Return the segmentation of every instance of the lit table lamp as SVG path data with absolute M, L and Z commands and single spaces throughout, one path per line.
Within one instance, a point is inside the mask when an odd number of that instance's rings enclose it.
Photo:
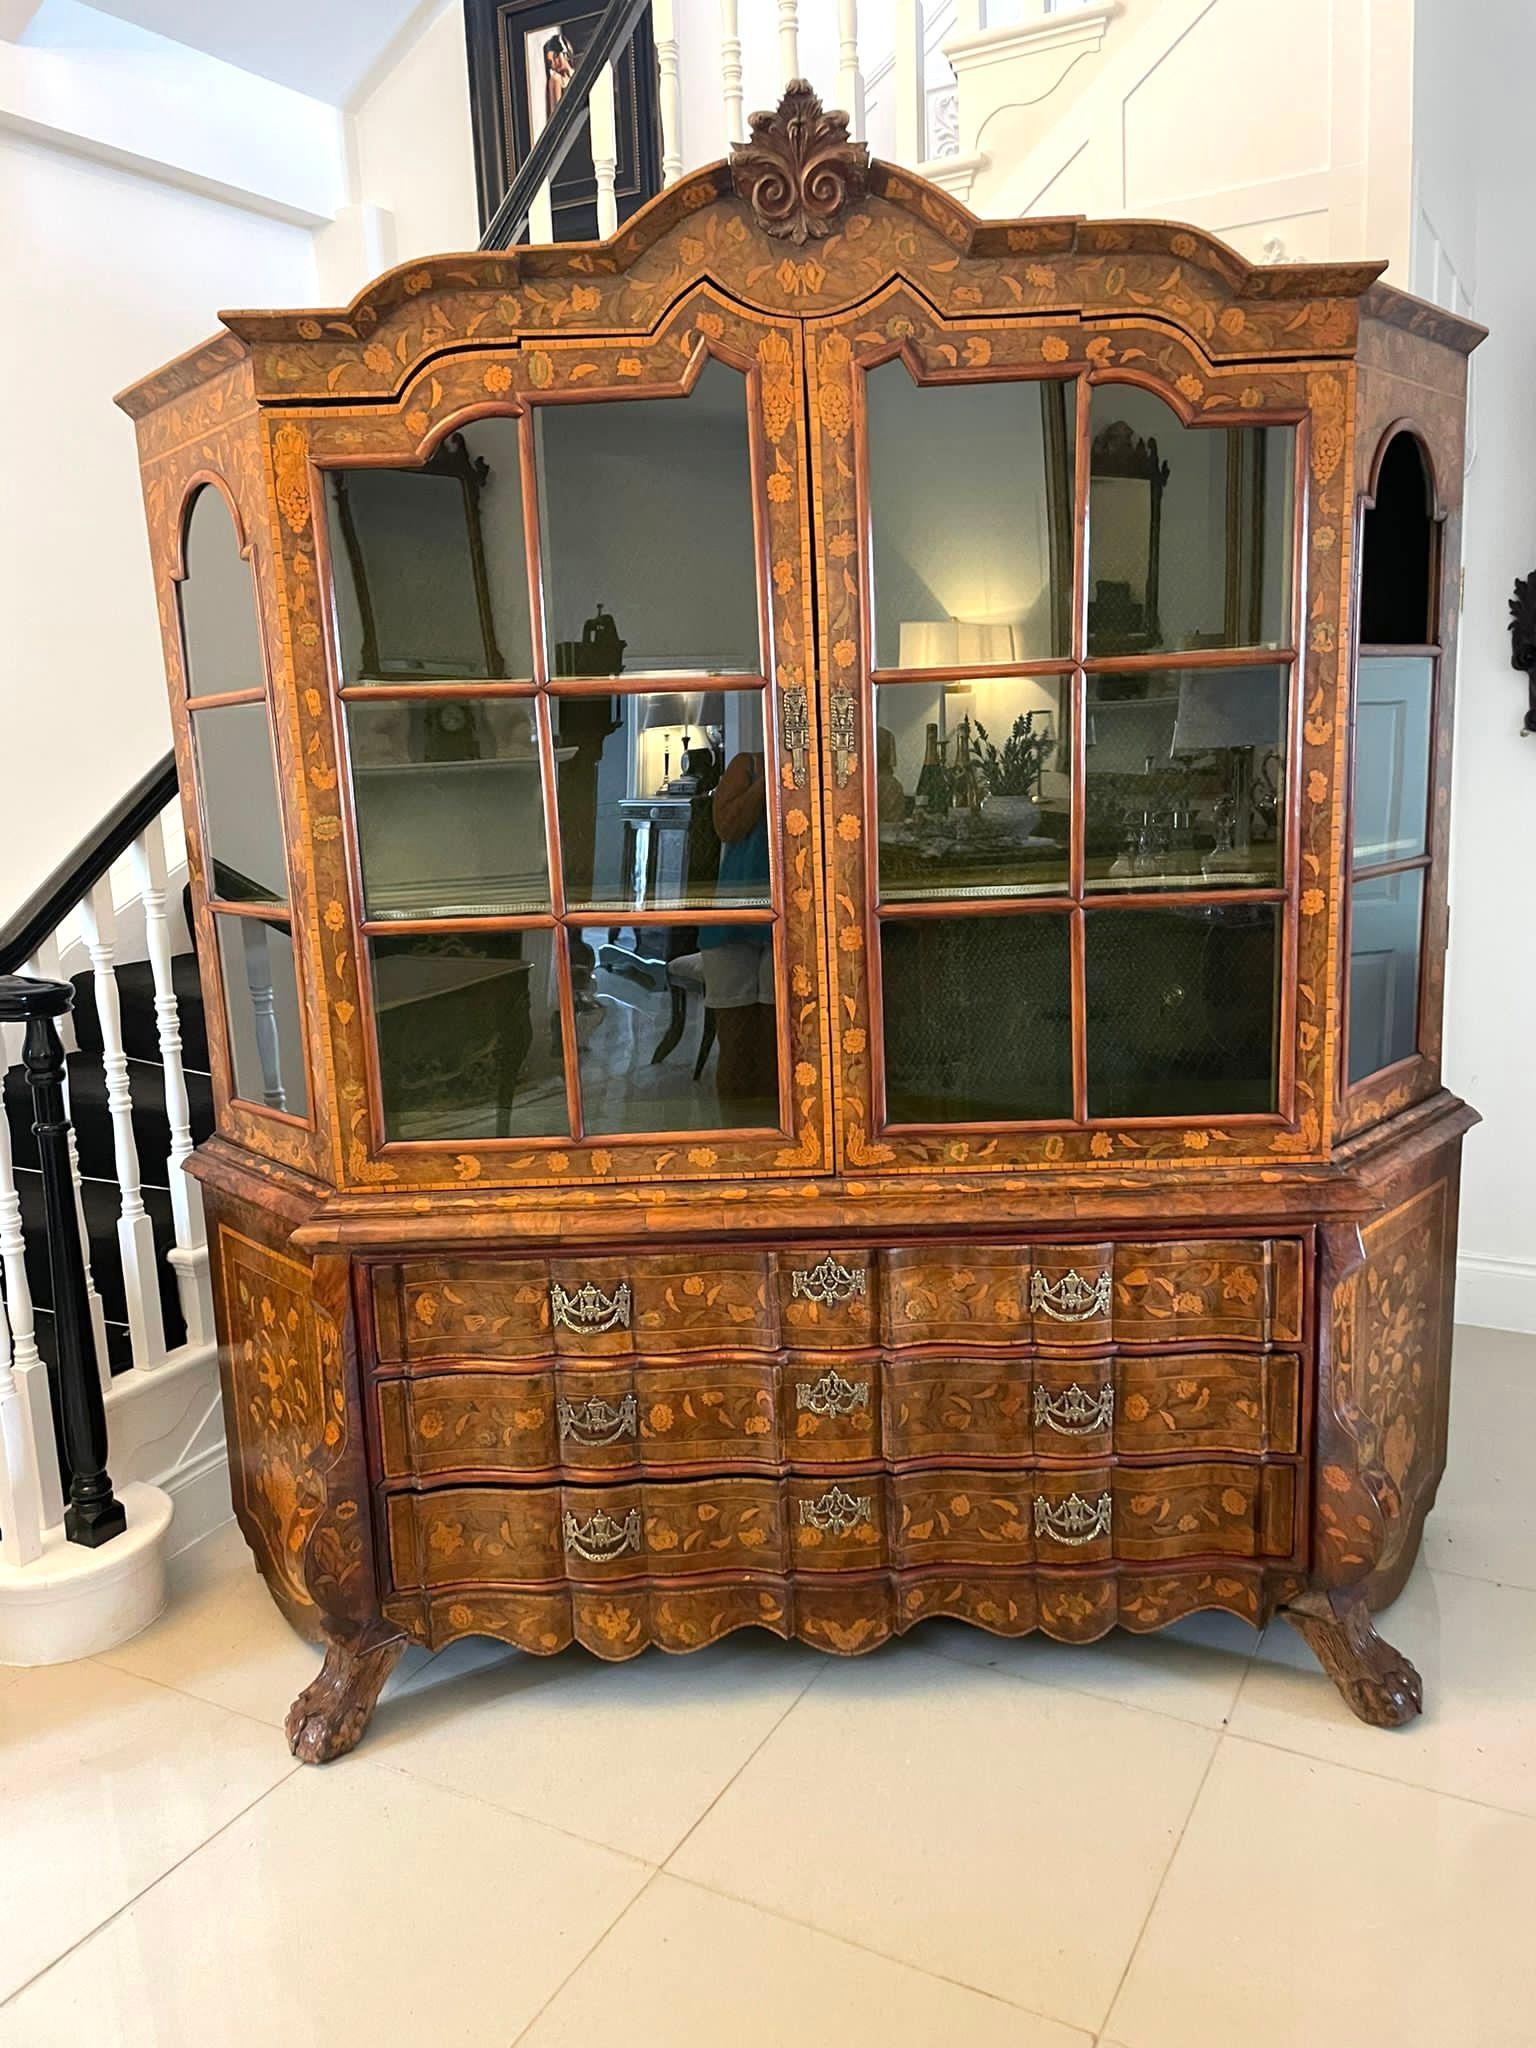
M 950 619 L 932 622 L 903 622 L 900 628 L 899 667 L 906 669 L 961 669 L 974 672 L 1018 661 L 1016 628 L 1009 623 L 981 623 Z M 941 741 L 947 737 L 945 701 L 949 694 L 968 690 L 968 683 L 940 685 L 939 721 Z
M 1252 870 L 1252 797 L 1254 781 L 1254 750 L 1275 750 L 1280 739 L 1280 689 L 1274 673 L 1263 669 L 1186 671 L 1181 674 L 1171 755 L 1189 755 L 1225 750 L 1231 758 L 1231 794 L 1234 844 L 1226 848 L 1219 842 L 1202 864 L 1207 874 Z

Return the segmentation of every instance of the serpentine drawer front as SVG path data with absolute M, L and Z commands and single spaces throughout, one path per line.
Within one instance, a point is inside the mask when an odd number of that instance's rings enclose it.
M 1290 1556 L 1296 1542 L 1296 1470 L 1292 1465 L 1201 1462 L 1164 1467 L 1087 1466 L 1011 1477 L 960 1469 L 892 1476 L 775 1480 L 744 1477 L 592 1487 L 465 1487 L 390 1496 L 387 1505 L 388 1548 L 394 1588 L 402 1592 L 471 1584 L 595 1583 L 646 1575 L 669 1579 L 721 1572 L 810 1572 L 971 1565 L 1059 1565 L 1168 1561 L 1205 1555 L 1241 1559 Z

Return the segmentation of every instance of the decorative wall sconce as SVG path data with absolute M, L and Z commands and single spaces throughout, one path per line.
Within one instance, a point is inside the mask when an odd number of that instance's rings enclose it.
M 1521 730 L 1523 735 L 1536 734 L 1536 570 L 1524 579 L 1517 578 L 1509 607 L 1512 644 L 1511 666 L 1526 673 L 1528 688 L 1528 704 Z

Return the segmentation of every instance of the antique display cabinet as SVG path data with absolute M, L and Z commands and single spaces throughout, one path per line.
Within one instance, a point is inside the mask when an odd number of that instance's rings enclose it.
M 987 223 L 864 150 L 798 86 L 732 158 L 678 182 L 607 242 L 422 259 L 335 311 L 225 314 L 222 333 L 123 397 L 137 424 L 183 787 L 219 1126 L 195 1161 L 209 1211 L 236 1512 L 275 1599 L 325 1656 L 289 1721 L 295 1752 L 318 1761 L 355 1743 L 402 1645 L 489 1634 L 534 1652 L 686 1650 L 748 1625 L 858 1653 L 934 1615 L 1080 1642 L 1211 1608 L 1297 1626 L 1358 1715 L 1393 1725 L 1419 1710 L 1419 1680 L 1371 1622 L 1405 1582 L 1444 1461 L 1460 1141 L 1474 1117 L 1439 1084 L 1447 817 L 1467 357 L 1480 331 L 1378 283 L 1380 265 L 1253 268 L 1194 228 L 1056 218 Z

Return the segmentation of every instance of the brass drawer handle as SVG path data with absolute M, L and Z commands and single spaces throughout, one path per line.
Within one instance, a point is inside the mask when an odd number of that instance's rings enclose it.
M 800 1525 L 839 1535 L 845 1535 L 854 1528 L 872 1519 L 872 1496 L 851 1496 L 838 1485 L 834 1486 L 817 1501 L 802 1500 L 799 1509 Z
M 1112 1382 L 1092 1393 L 1074 1383 L 1062 1393 L 1053 1395 L 1049 1389 L 1037 1383 L 1034 1388 L 1034 1423 L 1036 1428 L 1045 1427 L 1063 1435 L 1074 1436 L 1110 1430 L 1113 1421 L 1114 1391 Z
M 558 1281 L 551 1284 L 550 1296 L 554 1323 L 585 1335 L 606 1333 L 615 1329 L 629 1327 L 631 1308 L 630 1288 L 627 1282 L 620 1282 L 612 1295 L 606 1295 L 589 1280 L 573 1293 L 567 1291 Z
M 1074 1492 L 1057 1505 L 1044 1496 L 1036 1495 L 1034 1502 L 1034 1533 L 1037 1539 L 1047 1537 L 1060 1544 L 1079 1548 L 1111 1533 L 1112 1495 L 1107 1491 L 1099 1495 L 1096 1501 L 1086 1500 Z
M 631 1550 L 638 1552 L 641 1546 L 641 1517 L 639 1508 L 630 1509 L 621 1522 L 616 1522 L 600 1507 L 584 1524 L 568 1509 L 563 1516 L 564 1550 L 592 1563 L 603 1563 L 614 1560 Z
M 798 1382 L 796 1388 L 796 1409 L 824 1418 L 851 1416 L 856 1410 L 868 1410 L 870 1403 L 869 1381 L 851 1382 L 846 1380 L 834 1369 L 829 1369 L 813 1384 Z
M 805 1298 L 818 1305 L 827 1305 L 845 1302 L 854 1296 L 865 1297 L 867 1288 L 867 1276 L 865 1268 L 847 1269 L 830 1252 L 820 1263 L 811 1268 L 794 1270 L 792 1277 L 792 1298 Z
M 1032 1313 L 1042 1313 L 1051 1319 L 1063 1322 L 1081 1322 L 1107 1315 L 1110 1311 L 1112 1276 L 1110 1269 L 1101 1269 L 1091 1281 L 1071 1268 L 1054 1284 L 1042 1269 L 1036 1268 L 1032 1271 L 1030 1287 L 1030 1308 Z
M 638 1414 L 636 1395 L 628 1394 L 615 1406 L 595 1395 L 579 1402 L 560 1397 L 557 1403 L 558 1427 L 561 1440 L 572 1440 L 585 1447 L 603 1447 L 637 1436 Z

